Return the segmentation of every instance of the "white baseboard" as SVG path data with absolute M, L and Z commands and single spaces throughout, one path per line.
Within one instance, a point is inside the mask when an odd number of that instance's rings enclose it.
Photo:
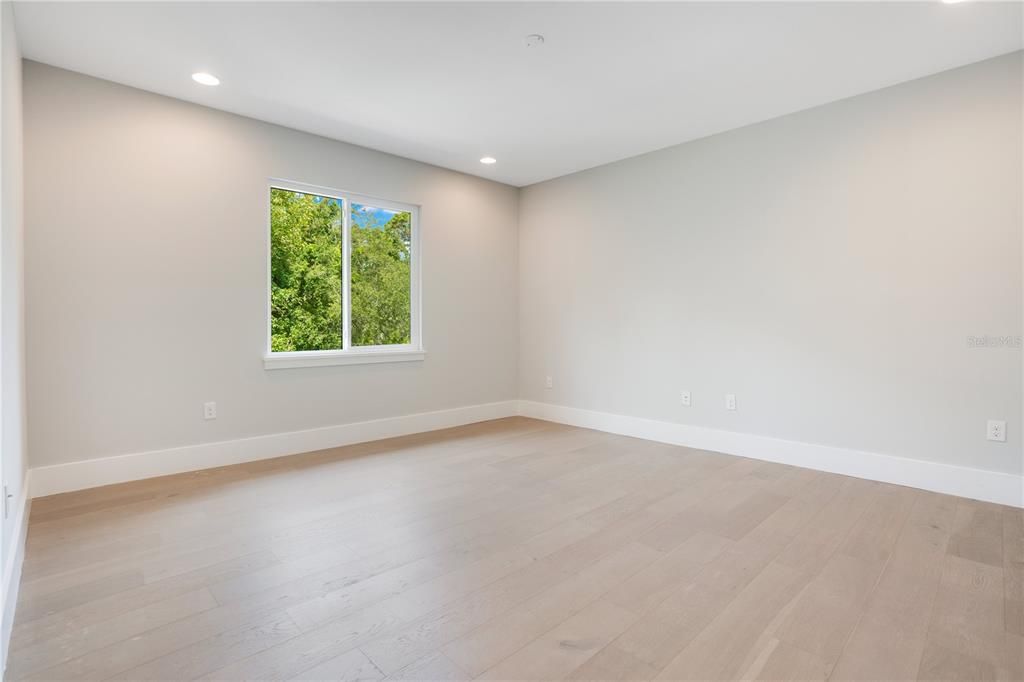
M 1005 473 L 944 464 L 883 454 L 801 442 L 601 412 L 524 400 L 519 402 L 519 415 L 677 445 L 786 464 L 833 473 L 906 486 L 1017 507 L 1024 507 L 1024 477 Z
M 5 538 L 7 546 L 3 548 L 5 560 L 2 567 L 2 593 L 0 593 L 0 654 L 0 678 L 6 667 L 9 645 L 21 579 L 21 573 L 23 564 L 29 512 L 31 501 L 29 494 L 31 479 L 31 471 L 28 471 L 15 507 L 16 513 L 13 538 Z
M 518 401 L 511 400 L 319 428 L 101 458 L 34 468 L 32 474 L 31 497 L 38 497 L 117 483 L 302 453 L 363 442 L 429 431 L 517 415 Z
M 512 400 L 341 425 L 81 461 L 31 469 L 31 497 L 37 497 L 93 487 L 258 460 L 451 427 L 510 416 L 519 415 L 640 438 L 918 488 L 1017 507 L 1024 507 L 1024 476 L 938 463 L 896 456 L 607 413 L 531 401 Z

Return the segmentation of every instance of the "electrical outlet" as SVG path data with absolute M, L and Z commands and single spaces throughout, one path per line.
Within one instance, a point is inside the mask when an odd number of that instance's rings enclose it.
M 681 402 L 683 406 L 687 407 L 691 407 L 691 391 L 681 391 Z
M 212 420 L 217 418 L 217 407 L 216 402 L 206 402 L 203 406 L 203 411 L 204 419 L 208 420 Z
M 725 406 L 727 410 L 733 411 L 737 409 L 736 404 L 736 398 L 735 394 L 726 394 L 725 399 Z
M 987 425 L 987 440 L 998 442 L 1006 442 L 1006 422 L 1001 420 L 988 420 Z
M 553 388 L 553 379 L 551 376 L 547 376 L 545 380 L 545 386 L 548 390 Z

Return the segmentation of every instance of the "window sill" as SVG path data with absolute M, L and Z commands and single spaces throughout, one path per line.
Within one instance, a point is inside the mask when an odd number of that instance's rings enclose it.
M 405 349 L 381 349 L 379 350 L 290 352 L 269 353 L 264 355 L 264 370 L 286 369 L 328 366 L 422 361 L 427 353 L 423 350 Z

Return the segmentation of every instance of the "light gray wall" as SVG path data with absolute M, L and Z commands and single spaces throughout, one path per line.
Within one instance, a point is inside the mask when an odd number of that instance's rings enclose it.
M 29 62 L 25 64 L 29 430 L 33 466 L 363 420 L 518 397 L 591 409 L 1011 472 L 1021 472 L 1021 351 L 1009 348 L 968 349 L 968 335 L 1021 335 L 1021 53 L 990 61 L 526 188 L 523 191 Z M 425 364 L 264 371 L 265 179 L 271 175 L 423 204 Z M 986 418 L 1009 421 L 1008 444 L 984 441 Z M 202 421 L 200 404 L 217 399 L 220 419 Z M 723 410 L 726 392 L 738 394 L 738 411 Z M 693 408 L 679 406 L 680 389 L 693 391 Z
M 1 537 L 3 586 L 13 582 L 20 569 L 14 558 L 19 552 L 18 510 L 26 495 L 25 486 L 27 459 L 24 434 L 25 409 L 23 273 L 22 155 L 22 62 L 16 35 L 11 2 L 2 2 L 0 6 L 0 385 L 0 455 L 3 479 L 11 496 L 8 516 L 3 519 Z M 4 603 L 0 644 L 6 653 L 14 611 L 14 603 Z
M 156 95 L 32 62 L 25 62 L 25 88 L 27 328 L 29 433 L 33 466 L 325 426 L 515 398 L 517 347 L 517 189 L 504 185 Z M 421 205 L 424 362 L 266 371 L 261 361 L 265 346 L 267 181 L 272 176 Z M 218 401 L 219 419 L 204 422 L 200 405 L 209 400 Z
M 1015 473 L 1021 472 L 1021 350 L 1006 348 L 968 348 L 968 335 L 1021 335 L 1022 179 L 1021 52 L 526 188 L 520 201 L 520 396 L 530 400 Z M 1007 419 L 1009 439 L 1004 445 L 984 440 L 988 418 Z M 724 410 L 724 394 L 737 394 L 738 411 Z M 692 391 L 693 407 L 680 407 L 679 391 Z M 546 375 L 553 376 L 554 388 L 544 389 Z

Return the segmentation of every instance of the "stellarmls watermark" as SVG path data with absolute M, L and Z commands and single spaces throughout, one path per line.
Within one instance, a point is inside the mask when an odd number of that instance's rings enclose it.
M 1008 336 L 986 335 L 978 336 L 967 336 L 967 344 L 968 348 L 1009 348 L 1020 349 L 1022 346 L 1022 336 Z

